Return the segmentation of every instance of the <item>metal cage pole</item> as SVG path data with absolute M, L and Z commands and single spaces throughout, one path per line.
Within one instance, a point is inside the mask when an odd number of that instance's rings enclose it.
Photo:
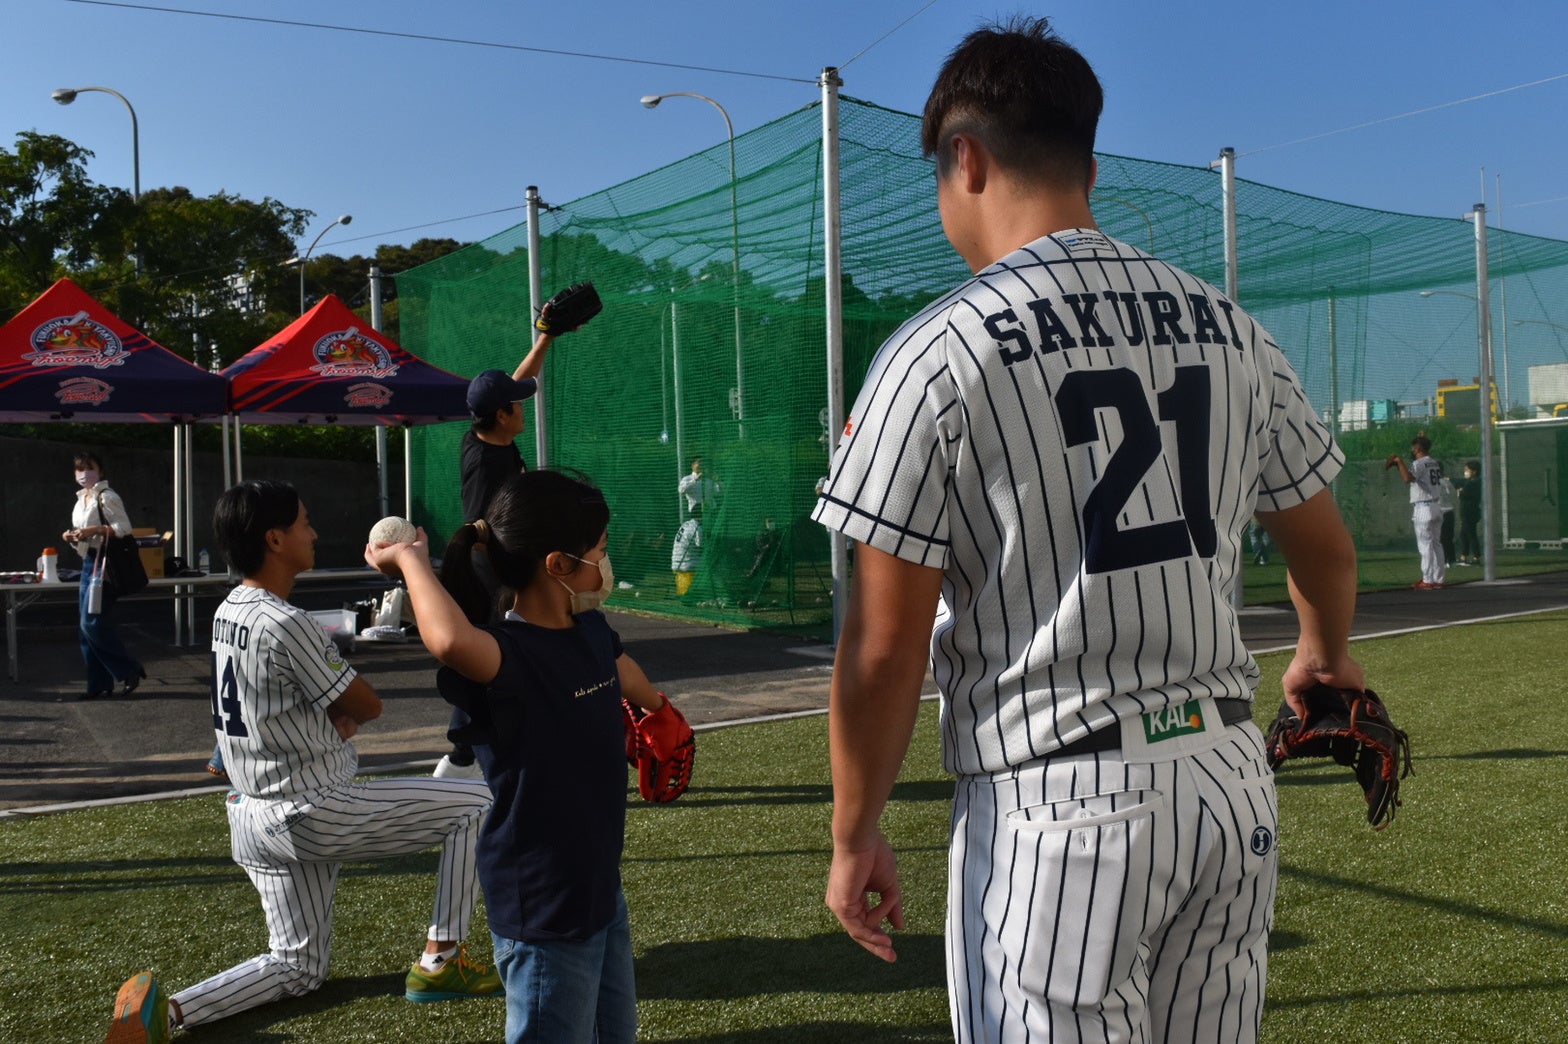
M 1337 340 L 1337 302 L 1333 287 L 1328 290 L 1328 352 L 1330 372 L 1330 406 L 1329 429 L 1332 436 L 1337 440 L 1340 434 L 1339 414 L 1340 410 Z
M 1219 167 L 1222 181 L 1222 205 L 1224 240 L 1225 285 L 1226 296 L 1233 302 L 1238 302 L 1238 261 L 1235 169 L 1236 154 L 1234 147 L 1223 147 L 1220 152 L 1219 158 L 1210 165 Z M 1231 606 L 1238 610 L 1245 606 L 1245 587 L 1244 582 L 1245 556 L 1239 553 L 1236 557 L 1236 573 L 1231 595 Z
M 526 188 L 529 291 L 530 297 L 529 348 L 533 339 L 533 319 L 537 319 L 543 307 L 540 252 L 539 214 L 542 205 L 537 187 L 531 185 Z M 548 466 L 547 426 L 545 399 L 542 389 L 544 381 L 540 380 L 541 391 L 534 396 L 535 445 L 537 466 L 542 468 Z
M 1483 542 L 1483 580 L 1490 581 L 1496 580 L 1496 563 L 1495 550 L 1496 522 L 1493 501 L 1495 486 L 1495 465 L 1492 458 L 1493 428 L 1491 398 L 1492 391 L 1491 328 L 1485 202 L 1476 204 L 1466 218 L 1474 223 L 1480 377 L 1479 400 L 1480 422 Z
M 687 465 L 683 405 L 683 383 L 680 356 L 679 313 L 679 301 L 674 298 L 676 291 L 672 289 L 670 307 L 673 383 L 676 465 L 675 469 L 677 489 L 680 478 L 684 476 L 684 469 Z M 677 518 L 684 518 L 684 497 L 677 490 Z
M 842 310 L 842 224 L 840 189 L 840 153 L 838 91 L 843 83 L 835 67 L 824 67 L 819 80 L 822 93 L 824 266 L 829 466 L 835 454 L 845 424 Z M 847 594 L 848 574 L 847 541 L 841 532 L 829 529 L 833 619 L 833 643 L 837 644 L 842 625 Z
M 388 439 L 386 425 L 378 422 L 375 431 L 375 448 L 378 479 L 378 509 L 380 517 L 386 517 L 389 513 Z M 382 274 L 378 264 L 372 263 L 369 269 L 371 324 L 374 331 L 381 333 L 383 326 L 382 287 Z

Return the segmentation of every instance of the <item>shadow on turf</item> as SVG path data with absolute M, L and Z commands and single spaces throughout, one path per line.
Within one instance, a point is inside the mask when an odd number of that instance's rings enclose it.
M 679 801 L 682 806 L 829 804 L 832 797 L 831 785 L 826 784 L 799 784 L 774 786 L 741 785 L 733 786 L 691 786 Z M 907 781 L 896 784 L 889 801 L 911 802 L 916 801 L 950 801 L 953 796 L 953 783 L 949 780 Z M 631 806 L 635 809 L 638 803 L 634 801 Z
M 948 1022 L 919 1026 L 901 1026 L 893 1027 L 851 1022 L 809 1022 L 777 1027 L 771 1027 L 721 1033 L 716 1035 L 685 1037 L 684 1040 L 706 1044 L 796 1044 L 803 1042 L 814 1044 L 919 1044 L 923 1042 L 952 1041 L 952 1031 Z
M 834 994 L 899 991 L 930 988 L 945 989 L 944 946 L 941 934 L 893 933 L 899 960 L 890 965 L 864 951 L 845 934 L 836 932 L 799 939 L 749 937 L 670 943 L 653 947 L 637 960 L 638 997 L 651 1000 L 736 1000 L 762 995 L 796 993 Z M 817 1039 L 797 1034 L 795 1040 Z
M 246 883 L 245 872 L 226 855 L 184 856 L 175 858 L 53 863 L 26 862 L 0 863 L 0 895 L 46 894 L 52 896 L 87 893 L 136 890 L 148 887 L 225 887 L 235 883 Z M 426 877 L 433 883 L 439 866 L 440 852 L 430 851 L 370 861 L 344 862 L 339 883 L 356 879 L 405 874 L 416 879 Z M 169 872 L 186 869 L 186 874 Z M 233 874 L 213 874 L 225 870 Z

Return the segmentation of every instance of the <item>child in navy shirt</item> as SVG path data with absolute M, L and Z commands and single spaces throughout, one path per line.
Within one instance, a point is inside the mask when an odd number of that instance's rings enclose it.
M 496 801 L 479 839 L 478 867 L 507 1003 L 506 1041 L 631 1043 L 636 1037 L 635 989 L 628 913 L 620 882 L 627 785 L 626 733 L 621 698 L 651 713 L 675 713 L 629 656 L 598 606 L 614 587 L 607 547 L 608 506 L 594 486 L 561 472 L 545 470 L 515 474 L 496 493 L 482 519 L 461 528 L 448 546 L 439 581 L 432 569 L 423 529 L 414 543 L 366 546 L 366 561 L 383 572 L 404 577 L 425 646 L 442 662 L 437 688 L 458 711 L 449 739 L 472 744 Z M 474 547 L 482 546 L 501 581 L 515 594 L 503 621 L 487 626 L 491 608 L 470 564 Z

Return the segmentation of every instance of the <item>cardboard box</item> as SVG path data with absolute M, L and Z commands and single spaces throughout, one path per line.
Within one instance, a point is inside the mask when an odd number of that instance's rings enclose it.
M 168 547 L 172 540 L 172 530 L 161 533 L 151 528 L 132 528 L 132 535 L 136 537 L 140 555 L 145 572 L 149 578 L 165 577 L 165 561 Z

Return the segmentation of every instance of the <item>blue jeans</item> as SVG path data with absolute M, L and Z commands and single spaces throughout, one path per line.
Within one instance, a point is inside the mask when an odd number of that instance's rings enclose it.
M 79 643 L 87 675 L 87 690 L 88 694 L 112 692 L 116 679 L 124 681 L 139 677 L 145 673 L 142 664 L 128 652 L 118 634 L 107 619 L 115 600 L 106 588 L 103 594 L 100 614 L 89 614 L 88 607 L 91 574 L 95 570 L 98 551 L 92 548 L 86 554 L 79 591 Z
M 612 924 L 587 939 L 578 941 L 526 942 L 492 934 L 496 961 L 506 996 L 506 1042 L 515 1044 L 634 1044 L 636 1037 L 635 979 L 626 899 L 620 895 Z

